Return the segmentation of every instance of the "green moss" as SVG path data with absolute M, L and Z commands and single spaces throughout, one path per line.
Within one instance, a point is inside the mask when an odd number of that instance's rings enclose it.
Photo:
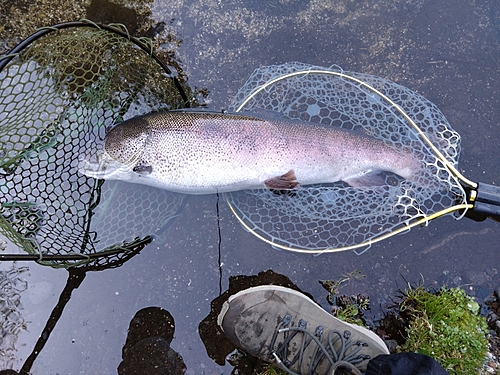
M 347 305 L 343 307 L 336 309 L 335 312 L 332 312 L 334 316 L 343 321 L 353 324 L 357 325 L 364 326 L 364 323 L 360 317 L 362 313 L 357 305 L 353 304 L 351 305 Z
M 274 365 L 270 364 L 266 364 L 264 367 L 264 371 L 259 374 L 260 375 L 289 375 L 289 373 Z
M 406 315 L 410 325 L 406 328 L 407 340 L 401 351 L 417 352 L 428 355 L 438 360 L 445 369 L 451 374 L 469 375 L 477 372 L 484 362 L 487 346 L 487 326 L 485 318 L 479 315 L 479 305 L 460 288 L 447 289 L 443 287 L 438 293 L 434 294 L 421 287 L 405 291 L 399 312 Z

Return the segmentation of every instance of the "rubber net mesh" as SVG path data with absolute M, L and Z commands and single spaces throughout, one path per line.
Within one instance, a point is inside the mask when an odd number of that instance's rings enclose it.
M 21 331 L 26 329 L 27 323 L 23 315 L 21 299 L 21 294 L 27 290 L 28 285 L 23 274 L 28 271 L 28 267 L 24 266 L 17 267 L 14 263 L 8 268 L 0 269 L 0 325 L 3 337 L 0 343 L 0 363 L 4 369 L 7 367 L 12 368 L 16 358 L 17 351 L 15 347 L 18 335 Z
M 450 174 L 443 162 L 419 136 L 399 112 L 379 95 L 363 85 L 352 80 L 327 73 L 332 72 L 342 73 L 360 80 L 376 89 L 389 98 L 406 112 L 442 153 L 447 160 L 456 166 L 460 151 L 460 137 L 451 127 L 444 116 L 435 105 L 416 93 L 400 85 L 378 77 L 359 73 L 343 72 L 337 68 L 324 68 L 298 63 L 288 63 L 283 65 L 258 68 L 240 90 L 229 107 L 229 111 L 254 112 L 265 110 L 276 111 L 289 118 L 359 131 L 380 139 L 394 148 L 411 152 L 421 159 L 426 167 L 410 181 L 390 173 L 385 174 L 385 185 L 376 189 L 358 189 L 341 182 L 329 185 L 306 186 L 290 194 L 281 194 L 268 190 L 241 191 L 227 194 L 227 199 L 233 210 L 247 229 L 275 246 L 291 250 L 320 252 L 324 250 L 337 251 L 356 248 L 361 252 L 368 247 L 373 240 L 458 203 L 465 202 L 465 193 L 456 178 Z
M 86 177 L 78 172 L 78 162 L 82 155 L 93 154 L 100 148 L 107 128 L 119 121 L 156 110 L 182 108 L 186 104 L 171 76 L 147 53 L 126 37 L 112 31 L 93 27 L 80 27 L 56 30 L 33 41 L 9 62 L 0 73 L 0 231 L 9 240 L 31 254 L 45 255 L 88 254 L 104 253 L 111 249 L 133 250 L 144 245 L 146 239 L 165 226 L 176 214 L 182 204 L 182 196 L 152 189 L 133 190 L 128 184 L 105 182 Z M 75 261 L 41 262 L 52 266 L 69 267 L 80 263 Z M 92 261 L 98 266 L 105 266 L 115 260 L 105 257 Z

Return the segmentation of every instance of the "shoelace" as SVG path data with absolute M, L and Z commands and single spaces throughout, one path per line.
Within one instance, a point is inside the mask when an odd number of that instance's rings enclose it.
M 351 333 L 347 329 L 342 333 L 336 330 L 332 330 L 328 332 L 325 344 L 322 343 L 324 335 L 324 327 L 318 326 L 314 333 L 307 330 L 307 322 L 301 318 L 297 326 L 291 326 L 291 317 L 288 313 L 279 324 L 276 329 L 270 344 L 270 354 L 281 368 L 285 371 L 293 375 L 312 375 L 319 364 L 324 357 L 329 361 L 330 367 L 339 361 L 343 361 L 348 362 L 354 365 L 370 358 L 369 355 L 358 354 L 363 348 L 369 345 L 361 340 L 355 342 L 350 339 Z M 296 373 L 290 370 L 291 366 L 298 364 L 297 368 L 301 368 L 305 349 L 310 345 L 315 345 L 307 374 Z M 299 333 L 303 333 L 299 350 L 293 358 L 287 358 L 290 354 L 288 345 Z M 275 347 L 277 339 L 279 334 L 283 334 L 283 342 L 281 342 Z M 335 349 L 334 344 L 340 340 L 340 346 L 338 350 Z

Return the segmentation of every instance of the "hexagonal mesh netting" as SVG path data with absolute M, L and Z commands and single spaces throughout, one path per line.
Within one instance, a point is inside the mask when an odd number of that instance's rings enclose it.
M 128 194 L 116 186 L 86 177 L 78 172 L 78 159 L 100 148 L 107 128 L 118 121 L 157 110 L 183 108 L 187 106 L 185 93 L 173 74 L 150 53 L 142 40 L 130 38 L 123 29 L 78 23 L 61 25 L 36 33 L 15 50 L 16 54 L 3 57 L 0 62 L 0 230 L 3 235 L 29 253 L 39 255 L 42 263 L 62 267 L 78 265 L 81 261 L 43 261 L 43 256 L 79 254 L 87 256 L 97 255 L 113 249 L 124 250 L 123 255 L 116 251 L 114 257 L 123 257 L 127 250 L 137 249 L 151 240 L 150 236 L 169 222 L 177 213 L 182 204 L 182 196 L 165 192 L 149 191 Z M 110 258 L 93 261 L 102 266 L 110 262 Z M 155 227 L 148 227 L 147 222 L 155 222 Z M 131 209 L 135 215 L 128 215 Z
M 279 66 L 262 67 L 256 70 L 237 94 L 229 108 L 233 112 L 252 112 L 266 110 L 281 112 L 285 117 L 310 122 L 360 131 L 382 140 L 393 148 L 417 155 L 427 166 L 409 181 L 389 173 L 385 174 L 385 186 L 374 190 L 355 188 L 341 182 L 330 185 L 306 186 L 290 194 L 277 194 L 269 190 L 241 191 L 227 194 L 227 199 L 237 217 L 247 229 L 262 239 L 277 247 L 295 251 L 314 252 L 337 251 L 366 248 L 374 241 L 408 229 L 415 223 L 426 223 L 434 214 L 466 201 L 466 193 L 447 165 L 457 165 L 460 149 L 460 136 L 452 129 L 444 116 L 435 105 L 416 93 L 400 85 L 378 77 L 359 73 L 343 72 L 337 68 L 323 68 L 300 63 L 287 63 Z M 436 148 L 436 153 L 401 113 L 406 113 Z

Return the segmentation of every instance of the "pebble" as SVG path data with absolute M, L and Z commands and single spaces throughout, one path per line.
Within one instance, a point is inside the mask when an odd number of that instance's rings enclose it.
M 488 352 L 486 354 L 487 359 L 485 363 L 481 372 L 479 373 L 483 374 L 485 373 L 488 374 L 495 374 L 498 367 L 498 363 L 495 357 L 492 353 Z

